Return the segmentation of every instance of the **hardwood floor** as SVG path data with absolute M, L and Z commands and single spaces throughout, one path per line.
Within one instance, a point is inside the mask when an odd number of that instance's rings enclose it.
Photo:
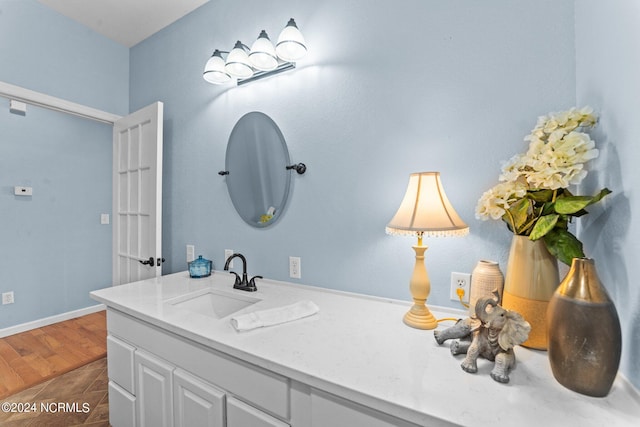
M 102 358 L 106 357 L 106 312 L 102 311 L 74 319 L 46 326 L 0 339 L 0 399 L 4 399 L 9 396 L 33 386 Z
M 49 380 L 0 400 L 2 407 L 0 411 L 0 426 L 5 427 L 70 427 L 74 426 L 93 427 L 108 427 L 108 383 L 106 358 L 102 358 L 96 361 Z

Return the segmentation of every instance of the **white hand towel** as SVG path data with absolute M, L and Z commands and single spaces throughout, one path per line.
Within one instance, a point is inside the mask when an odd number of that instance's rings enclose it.
M 231 318 L 231 323 L 237 331 L 245 331 L 257 328 L 275 325 L 292 321 L 313 315 L 319 311 L 318 305 L 308 300 L 303 300 L 286 306 L 257 311 L 235 316 Z

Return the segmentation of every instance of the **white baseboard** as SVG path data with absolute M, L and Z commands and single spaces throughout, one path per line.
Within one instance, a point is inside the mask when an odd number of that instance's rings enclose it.
M 21 324 L 5 328 L 0 330 L 0 338 L 6 337 L 12 335 L 52 324 L 71 319 L 93 313 L 107 309 L 104 304 L 99 304 L 97 305 L 88 307 L 52 316 Z

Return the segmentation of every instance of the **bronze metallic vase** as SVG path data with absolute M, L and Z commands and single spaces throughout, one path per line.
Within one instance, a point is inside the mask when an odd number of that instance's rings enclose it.
M 608 395 L 616 376 L 621 355 L 621 329 L 616 309 L 597 275 L 594 260 L 586 258 L 574 258 L 570 269 L 551 299 L 548 307 L 547 320 L 548 354 L 553 374 L 557 381 L 564 386 L 579 393 L 596 397 L 602 397 Z

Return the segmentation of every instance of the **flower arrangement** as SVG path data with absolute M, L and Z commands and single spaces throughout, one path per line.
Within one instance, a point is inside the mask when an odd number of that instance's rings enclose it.
M 567 189 L 571 185 L 578 185 L 586 176 L 585 163 L 599 155 L 594 142 L 583 130 L 595 126 L 598 118 L 589 107 L 547 114 L 539 118 L 535 127 L 525 139 L 530 144 L 526 153 L 516 155 L 503 164 L 498 184 L 484 193 L 476 205 L 476 218 L 484 220 L 493 219 L 502 219 L 514 234 L 528 236 L 532 241 L 543 238 L 548 251 L 565 264 L 570 265 L 574 257 L 585 257 L 581 243 L 567 228 L 573 217 L 578 217 L 588 213 L 584 208 L 599 201 L 612 191 L 605 188 L 593 196 L 575 196 Z

